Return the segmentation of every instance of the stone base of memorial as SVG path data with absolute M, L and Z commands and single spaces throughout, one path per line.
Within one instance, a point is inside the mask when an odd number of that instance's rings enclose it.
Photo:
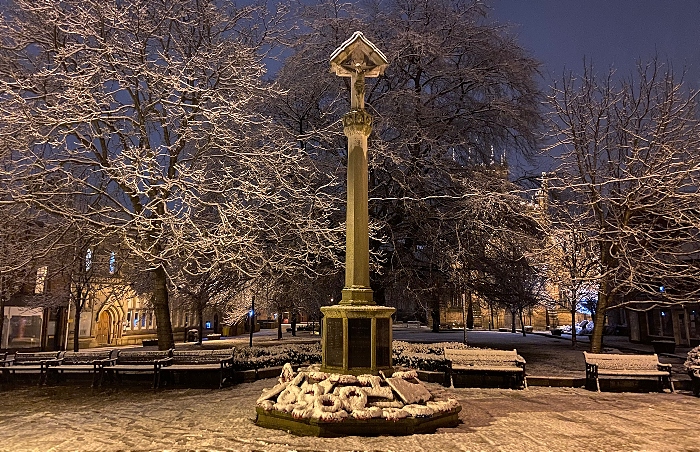
M 256 404 L 256 424 L 263 427 L 284 430 L 298 435 L 327 437 L 351 435 L 357 436 L 408 435 L 416 433 L 434 433 L 438 428 L 453 427 L 459 424 L 459 414 L 461 407 L 455 399 L 437 400 L 418 379 L 415 371 L 396 372 L 390 377 L 379 375 L 348 375 L 323 373 L 317 365 L 296 372 L 286 364 L 278 383 L 274 388 L 264 390 Z
M 321 307 L 324 316 L 322 349 L 323 363 L 322 372 L 357 375 L 366 374 L 377 374 L 380 370 L 387 371 L 392 370 L 391 361 L 391 348 L 392 340 L 391 317 L 395 310 L 394 308 L 372 305 L 338 305 Z

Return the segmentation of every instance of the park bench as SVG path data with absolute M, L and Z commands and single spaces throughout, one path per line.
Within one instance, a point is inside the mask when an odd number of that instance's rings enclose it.
M 503 351 L 499 350 L 475 349 L 456 349 L 444 348 L 445 359 L 449 362 L 448 371 L 450 375 L 449 380 L 454 387 L 453 374 L 499 375 L 504 377 L 507 381 L 509 387 L 527 388 L 527 384 L 525 370 L 526 361 L 514 350 Z
M 61 352 L 16 352 L 12 358 L 6 358 L 0 362 L 3 378 L 9 380 L 10 378 L 14 379 L 16 375 L 20 374 L 25 375 L 39 375 L 39 386 L 44 382 L 47 361 L 57 359 Z
M 159 372 L 164 360 L 172 355 L 172 349 L 163 351 L 157 350 L 118 350 L 116 356 L 102 361 L 102 369 L 100 381 L 100 386 L 106 374 L 111 381 L 121 382 L 123 374 L 153 374 L 153 387 L 158 388 L 158 382 Z
M 172 382 L 174 374 L 185 373 L 218 372 L 220 389 L 226 381 L 231 381 L 233 366 L 233 349 L 225 349 L 221 350 L 201 350 L 173 351 L 172 356 L 167 358 L 162 361 L 162 366 L 158 369 L 159 373 L 163 375 L 162 379 L 164 383 Z M 162 383 L 160 374 L 157 379 L 158 387 Z
M 95 387 L 99 382 L 99 378 L 102 374 L 103 362 L 111 358 L 112 354 L 117 352 L 110 349 L 97 349 L 74 352 L 70 351 L 62 354 L 56 359 L 48 360 L 46 368 L 43 370 L 47 373 L 43 381 L 47 384 L 53 375 L 55 383 L 60 382 L 64 378 L 66 374 L 85 374 L 92 375 L 92 386 Z
M 671 378 L 671 365 L 659 363 L 657 354 L 649 355 L 598 354 L 583 352 L 586 364 L 586 388 L 592 389 L 594 380 L 597 391 L 600 391 L 599 379 L 627 379 L 640 380 L 653 378 L 658 379 L 660 391 L 662 390 L 664 381 L 668 383 L 672 392 L 675 390 Z

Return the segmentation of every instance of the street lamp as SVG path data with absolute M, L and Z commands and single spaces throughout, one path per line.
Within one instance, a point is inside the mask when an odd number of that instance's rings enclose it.
M 254 305 L 255 301 L 255 295 L 253 294 L 251 302 L 251 310 L 249 311 L 250 325 L 250 331 L 249 346 L 252 347 L 253 345 L 253 335 L 255 328 L 255 309 Z

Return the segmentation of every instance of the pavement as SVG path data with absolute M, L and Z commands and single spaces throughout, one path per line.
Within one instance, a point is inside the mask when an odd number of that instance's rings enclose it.
M 0 451 L 14 452 L 37 451 L 313 451 L 547 451 L 558 450 L 615 451 L 700 451 L 698 428 L 700 400 L 686 393 L 598 393 L 579 388 L 530 387 L 526 390 L 447 388 L 434 384 L 426 384 L 436 394 L 456 398 L 462 406 L 459 427 L 440 429 L 435 434 L 398 437 L 374 437 L 314 438 L 294 436 L 283 431 L 264 429 L 255 425 L 255 401 L 263 389 L 272 387 L 277 380 L 267 379 L 218 390 L 202 389 L 172 389 L 154 392 L 146 384 L 117 390 L 92 391 L 76 385 L 45 387 L 22 387 L 0 393 Z
M 553 336 L 547 331 L 540 331 L 528 334 L 494 331 L 472 330 L 467 332 L 467 344 L 475 347 L 508 350 L 515 349 L 526 361 L 527 376 L 585 378 L 585 362 L 582 352 L 590 350 L 589 336 L 577 336 L 576 347 L 571 346 L 571 335 Z M 393 328 L 393 339 L 414 342 L 462 342 L 464 338 L 464 330 L 449 330 L 435 333 L 426 327 L 419 328 Z M 626 336 L 604 336 L 603 348 L 608 352 L 654 354 L 652 345 L 631 343 Z M 660 355 L 659 361 L 673 365 L 673 380 L 690 380 L 683 366 L 689 347 L 676 347 L 676 353 Z
M 322 451 L 548 451 L 565 449 L 615 451 L 700 451 L 698 428 L 700 416 L 700 399 L 683 390 L 673 393 L 595 392 L 576 387 L 554 387 L 532 386 L 526 390 L 463 388 L 446 388 L 436 384 L 426 384 L 438 396 L 456 398 L 462 405 L 459 427 L 438 430 L 435 434 L 368 438 L 353 436 L 341 438 L 318 438 L 298 437 L 282 431 L 262 429 L 254 424 L 255 401 L 263 389 L 275 385 L 275 379 L 266 379 L 216 390 L 180 388 L 152 391 L 148 381 L 93 391 L 80 383 L 46 387 L 22 386 L 0 391 L 0 451 Z M 467 340 L 471 345 L 502 349 L 515 348 L 528 362 L 528 375 L 551 375 L 556 371 L 569 375 L 583 375 L 583 343 L 573 349 L 567 340 L 543 334 L 518 334 L 482 331 L 467 331 Z M 404 331 L 396 328 L 394 339 L 418 341 L 462 341 L 464 331 L 433 333 L 425 328 Z M 606 348 L 642 347 L 622 339 L 606 338 Z M 277 343 L 276 335 L 263 331 L 253 338 L 258 345 Z M 217 341 L 217 345 L 247 344 L 248 336 Z M 291 338 L 285 332 L 284 341 L 310 341 L 319 338 L 306 333 Z M 663 356 L 663 360 L 680 360 L 673 356 Z

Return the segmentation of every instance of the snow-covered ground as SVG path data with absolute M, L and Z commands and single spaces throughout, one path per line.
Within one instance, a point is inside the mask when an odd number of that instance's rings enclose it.
M 328 438 L 297 437 L 282 431 L 262 429 L 254 424 L 254 404 L 262 389 L 272 387 L 276 381 L 268 379 L 220 390 L 178 389 L 153 392 L 144 384 L 135 388 L 91 392 L 82 385 L 66 385 L 59 387 L 18 387 L 0 393 L 0 451 L 181 451 L 190 450 L 223 451 L 308 451 L 324 450 L 417 451 L 477 450 L 481 451 L 594 450 L 698 450 L 698 418 L 700 411 L 700 400 L 685 393 L 595 393 L 583 389 L 531 387 L 527 390 L 475 389 L 450 389 L 429 383 L 430 390 L 456 397 L 464 407 L 460 415 L 463 424 L 453 429 L 443 429 L 432 435 L 366 438 L 360 437 Z
M 443 429 L 434 434 L 402 437 L 375 437 L 318 438 L 298 437 L 279 431 L 263 429 L 254 425 L 255 403 L 263 388 L 271 388 L 277 380 L 269 379 L 218 390 L 198 389 L 171 389 L 154 392 L 148 386 L 149 382 L 126 382 L 118 389 L 91 391 L 83 382 L 50 387 L 17 386 L 0 390 L 0 451 L 314 451 L 319 450 L 356 451 L 488 451 L 603 450 L 700 451 L 698 420 L 700 416 L 700 398 L 692 397 L 689 392 L 669 393 L 597 393 L 578 388 L 549 388 L 532 386 L 527 390 L 477 389 L 451 389 L 428 383 L 430 391 L 458 399 L 462 406 L 461 425 L 453 429 Z M 528 375 L 584 375 L 582 352 L 588 344 L 572 349 L 568 340 L 544 336 L 481 331 L 469 331 L 469 345 L 501 349 L 517 349 L 527 360 Z M 461 341 L 462 331 L 432 333 L 427 328 L 404 330 L 396 328 L 394 339 L 420 342 Z M 264 331 L 255 335 L 255 344 L 276 343 L 276 333 Z M 606 345 L 614 347 L 648 347 L 611 337 L 606 339 Z M 238 337 L 217 342 L 216 346 L 245 345 L 248 337 Z M 314 340 L 307 332 L 291 341 Z M 285 332 L 285 342 L 291 340 Z

